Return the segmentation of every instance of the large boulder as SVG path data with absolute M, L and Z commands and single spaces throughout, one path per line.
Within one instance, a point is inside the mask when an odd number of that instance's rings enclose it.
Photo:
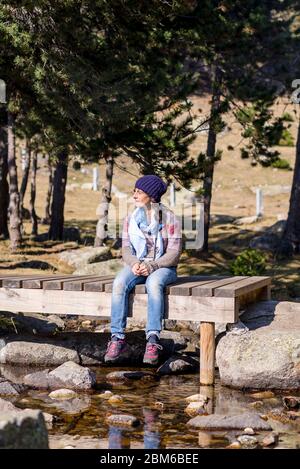
M 250 248 L 257 249 L 265 251 L 276 251 L 281 241 L 282 235 L 286 225 L 286 220 L 279 220 L 273 225 L 267 228 L 263 234 L 255 237 L 251 239 L 249 244 Z
M 22 313 L 16 314 L 7 312 L 4 317 L 11 321 L 11 330 L 17 330 L 19 334 L 27 333 L 41 335 L 46 336 L 50 336 L 55 334 L 59 331 L 64 329 L 65 327 L 64 321 L 57 315 L 48 315 L 36 313 Z
M 48 434 L 44 418 L 42 412 L 38 410 L 25 410 L 20 412 L 10 411 L 0 413 L 0 449 L 48 449 Z
M 76 269 L 73 273 L 75 275 L 100 275 L 98 276 L 105 275 L 114 275 L 120 271 L 124 266 L 124 262 L 120 259 L 111 259 L 105 261 L 82 265 Z
M 16 336 L 0 340 L 0 363 L 5 364 L 10 363 L 28 365 L 39 365 L 54 366 L 65 362 L 71 360 L 79 363 L 79 358 L 77 352 L 74 348 L 69 348 L 68 344 L 60 343 L 54 339 L 51 343 L 47 343 L 33 337 L 27 338 L 27 340 L 16 340 Z
M 216 360 L 222 384 L 238 388 L 277 389 L 300 389 L 300 303 L 268 301 L 258 303 L 246 311 L 240 318 L 249 330 L 245 329 L 244 333 L 239 335 L 230 332 L 220 339 L 216 352 Z
M 59 254 L 59 260 L 77 269 L 88 264 L 91 264 L 104 261 L 109 259 L 113 256 L 111 256 L 110 247 L 102 246 L 104 247 L 87 247 L 78 249 L 66 250 Z
M 186 425 L 200 429 L 213 430 L 230 430 L 250 428 L 254 430 L 271 430 L 272 428 L 269 423 L 265 422 L 258 414 L 250 413 L 245 412 L 238 415 L 224 415 L 216 414 L 204 416 L 197 416 L 188 421 Z
M 88 390 L 94 387 L 96 383 L 96 376 L 94 372 L 71 361 L 68 361 L 50 372 L 47 370 L 29 374 L 24 377 L 25 384 L 32 387 L 40 389 L 54 389 L 65 388 L 74 389 L 82 391 Z

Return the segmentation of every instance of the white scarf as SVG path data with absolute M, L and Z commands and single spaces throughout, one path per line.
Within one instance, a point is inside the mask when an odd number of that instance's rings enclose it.
M 134 251 L 134 253 L 137 257 L 140 260 L 147 256 L 147 250 L 146 239 L 142 229 L 146 231 L 153 236 L 154 246 L 154 253 L 155 259 L 161 257 L 164 253 L 162 236 L 161 231 L 161 225 L 159 225 L 158 217 L 158 213 L 159 207 L 151 210 L 151 219 L 150 224 L 148 224 L 144 207 L 137 207 L 132 214 L 130 218 L 129 226 L 128 230 L 130 242 Z

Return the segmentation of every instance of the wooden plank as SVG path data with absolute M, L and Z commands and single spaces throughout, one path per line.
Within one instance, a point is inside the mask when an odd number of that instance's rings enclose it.
M 103 292 L 105 287 L 105 284 L 108 282 L 112 283 L 114 279 L 114 276 L 104 276 L 99 279 L 95 281 L 85 281 L 84 284 L 84 291 L 97 292 Z
M 83 291 L 85 282 L 88 282 L 101 279 L 102 278 L 98 276 L 100 275 L 90 275 L 80 279 L 73 278 L 75 279 L 68 280 L 63 282 L 63 289 L 67 291 Z
M 103 317 L 110 317 L 111 311 L 111 294 L 107 293 L 57 290 L 31 289 L 14 289 L 0 288 L 0 308 L 2 311 L 21 312 L 38 312 L 50 314 L 66 314 Z M 236 321 L 235 316 L 235 298 L 205 298 L 189 296 L 187 297 L 181 296 L 169 295 L 165 297 L 166 301 L 165 306 L 165 318 L 180 320 L 195 321 L 216 322 L 227 323 Z M 147 295 L 135 295 L 131 294 L 129 298 L 130 309 L 128 314 L 139 320 L 146 320 L 147 314 L 148 299 Z
M 64 287 L 64 283 L 66 282 L 70 282 L 79 281 L 79 280 L 87 278 L 91 276 L 83 275 L 77 275 L 79 276 L 73 275 L 69 275 L 67 280 L 61 279 L 55 279 L 48 281 L 44 281 L 43 284 L 43 289 L 46 290 L 62 290 Z
M 194 296 L 198 296 L 209 297 L 214 296 L 214 292 L 216 288 L 242 280 L 248 278 L 244 276 L 236 276 L 234 277 L 224 277 L 223 279 L 214 281 L 210 283 L 201 285 L 202 286 L 197 286 L 193 288 L 191 294 Z
M 207 385 L 214 385 L 215 367 L 215 322 L 201 322 L 200 327 L 200 384 Z
M 169 285 L 169 294 L 172 295 L 190 296 L 192 293 L 192 289 L 203 285 L 209 284 L 215 280 L 219 280 L 223 277 L 210 276 L 209 278 L 205 277 L 196 281 L 192 282 L 188 282 L 179 284 L 173 286 Z
M 43 287 L 43 281 L 51 280 L 54 279 L 58 280 L 59 279 L 63 279 L 70 278 L 70 275 L 65 274 L 61 275 L 57 274 L 59 275 L 38 276 L 35 278 L 24 280 L 22 280 L 22 288 L 24 288 L 39 289 Z
M 3 281 L 9 279 L 7 280 L 14 279 L 28 278 L 28 275 L 24 274 L 26 275 L 7 274 L 8 275 L 4 274 L 6 275 L 1 274 L 0 277 L 0 287 L 4 286 L 3 285 Z
M 231 284 L 220 287 L 215 289 L 214 294 L 215 297 L 232 297 L 230 298 L 236 297 L 242 295 L 251 291 L 271 284 L 271 277 L 253 276 L 241 281 Z
M 2 287 L 13 288 L 22 288 L 22 285 L 25 280 L 33 280 L 37 278 L 41 278 L 41 275 L 37 274 L 31 274 L 33 275 L 27 274 L 29 275 L 20 276 L 22 275 L 17 276 L 4 278 L 2 281 Z M 52 278 L 51 274 L 49 278 Z
M 176 281 L 166 286 L 164 291 L 166 295 L 170 294 L 170 291 L 171 287 L 178 285 L 185 285 L 189 283 L 190 282 L 198 282 L 202 280 L 207 280 L 207 281 L 211 278 L 208 276 L 179 276 Z M 136 285 L 135 289 L 133 290 L 135 294 L 145 294 L 147 293 L 145 284 L 138 284 L 140 285 Z

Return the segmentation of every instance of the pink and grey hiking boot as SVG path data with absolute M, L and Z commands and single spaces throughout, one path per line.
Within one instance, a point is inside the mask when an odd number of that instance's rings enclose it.
M 116 337 L 112 337 L 112 339 L 108 344 L 105 356 L 104 357 L 104 362 L 107 363 L 113 363 L 117 361 L 123 354 L 127 352 L 127 345 L 125 339 L 120 339 Z
M 143 359 L 143 363 L 146 364 L 153 365 L 157 365 L 159 361 L 160 356 L 160 352 L 163 348 L 159 343 L 157 338 L 156 337 L 156 336 L 151 335 L 147 341 L 145 353 Z

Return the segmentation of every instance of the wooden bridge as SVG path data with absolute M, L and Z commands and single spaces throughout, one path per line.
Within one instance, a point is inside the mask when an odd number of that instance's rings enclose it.
M 214 384 L 215 356 L 215 323 L 234 323 L 238 321 L 240 309 L 248 304 L 258 301 L 270 299 L 271 278 L 259 276 L 251 277 L 236 276 L 232 277 L 199 276 L 179 277 L 176 282 L 167 286 L 165 290 L 165 318 L 176 320 L 180 320 L 200 322 L 200 384 Z M 100 318 L 110 317 L 111 294 L 114 276 L 91 276 L 58 275 L 52 276 L 32 275 L 0 276 L 0 311 L 21 312 L 37 312 L 51 314 L 96 316 Z M 147 295 L 145 285 L 137 285 L 130 294 L 129 305 L 129 317 L 133 317 L 139 320 L 145 320 L 147 316 Z

